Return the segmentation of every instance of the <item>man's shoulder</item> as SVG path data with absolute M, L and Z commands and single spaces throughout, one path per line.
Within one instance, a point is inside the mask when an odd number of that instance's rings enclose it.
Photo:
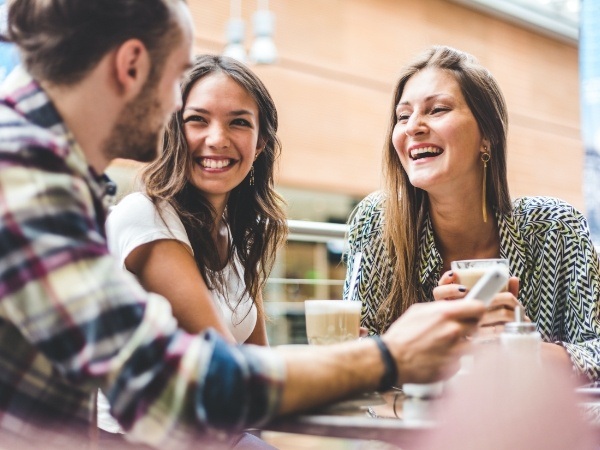
M 54 128 L 62 126 L 57 113 L 46 94 L 34 80 L 23 70 L 15 69 L 2 84 L 0 90 L 0 152 L 5 160 L 11 154 L 13 158 L 32 159 L 39 160 L 45 156 L 40 154 L 40 150 L 48 150 L 48 157 L 64 155 L 68 145 L 63 133 L 54 131 Z
M 0 158 L 4 163 L 25 164 L 31 167 L 42 167 L 48 170 L 64 166 L 64 158 L 68 152 L 68 142 L 62 137 L 54 133 L 49 129 L 37 124 L 12 107 L 0 100 Z

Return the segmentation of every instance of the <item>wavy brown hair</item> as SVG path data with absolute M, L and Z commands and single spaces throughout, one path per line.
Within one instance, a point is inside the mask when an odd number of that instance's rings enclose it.
M 274 191 L 274 166 L 282 148 L 277 136 L 278 118 L 274 102 L 266 88 L 257 76 L 244 65 L 231 58 L 213 55 L 202 55 L 195 58 L 192 69 L 186 74 L 181 85 L 183 107 L 171 117 L 163 137 L 162 152 L 158 159 L 145 168 L 141 176 L 147 194 L 156 205 L 160 201 L 167 201 L 172 205 L 183 222 L 194 251 L 194 256 L 199 270 L 210 289 L 220 286 L 221 281 L 215 273 L 220 267 L 217 247 L 211 236 L 216 212 L 202 194 L 190 181 L 194 163 L 189 151 L 184 132 L 182 112 L 185 107 L 190 91 L 199 80 L 214 73 L 223 73 L 230 77 L 248 92 L 256 102 L 258 108 L 259 142 L 264 143 L 264 148 L 254 162 L 254 185 L 250 185 L 248 177 L 230 193 L 225 210 L 225 219 L 230 229 L 232 240 L 227 259 L 231 263 L 236 256 L 243 265 L 245 288 L 256 305 L 260 316 L 264 315 L 262 304 L 256 301 L 273 266 L 277 250 L 284 242 L 287 236 L 287 224 L 283 207 L 285 201 Z M 231 310 L 240 303 L 238 298 L 235 305 L 227 298 Z
M 511 205 L 506 172 L 506 140 L 508 120 L 504 97 L 494 77 L 472 55 L 447 46 L 433 46 L 419 56 L 403 70 L 395 87 L 384 155 L 385 199 L 385 210 L 384 238 L 394 270 L 390 294 L 382 301 L 377 313 L 377 323 L 381 333 L 413 303 L 423 300 L 425 294 L 421 291 L 419 277 L 419 259 L 420 239 L 425 221 L 428 215 L 429 202 L 427 192 L 412 185 L 401 163 L 392 141 L 393 130 L 397 122 L 396 108 L 402 96 L 406 83 L 413 75 L 426 68 L 444 69 L 456 79 L 468 106 L 475 118 L 483 136 L 489 140 L 491 159 L 487 181 L 487 201 L 495 211 L 501 214 L 510 214 Z

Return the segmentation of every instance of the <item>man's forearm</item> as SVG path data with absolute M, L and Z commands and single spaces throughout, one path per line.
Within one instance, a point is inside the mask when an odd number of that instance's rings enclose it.
M 286 378 L 279 413 L 284 414 L 303 410 L 342 398 L 353 393 L 373 391 L 379 387 L 384 371 L 384 367 L 380 352 L 375 342 L 370 339 L 364 339 L 359 342 L 354 341 L 347 343 L 328 346 L 285 347 L 278 349 L 286 363 Z

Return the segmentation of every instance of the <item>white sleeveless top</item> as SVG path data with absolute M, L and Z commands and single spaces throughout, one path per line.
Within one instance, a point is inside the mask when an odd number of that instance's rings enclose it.
M 111 211 L 106 222 L 106 228 L 109 251 L 116 256 L 123 267 L 125 259 L 138 246 L 161 239 L 173 239 L 183 243 L 193 256 L 193 250 L 183 224 L 172 206 L 166 202 L 160 203 L 162 219 L 151 200 L 141 192 L 135 192 L 123 198 Z M 228 328 L 238 343 L 242 343 L 248 339 L 254 329 L 257 319 L 257 310 L 249 295 L 245 292 L 240 304 L 236 307 L 244 288 L 244 281 L 239 274 L 243 274 L 243 268 L 236 257 L 234 266 L 230 263 L 220 272 L 223 282 L 223 292 L 216 289 L 210 290 L 218 310 Z M 235 309 L 233 312 L 227 302 L 226 297 Z

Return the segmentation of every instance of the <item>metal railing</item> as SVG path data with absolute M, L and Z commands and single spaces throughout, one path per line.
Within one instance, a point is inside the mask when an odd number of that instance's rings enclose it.
M 344 239 L 348 228 L 346 224 L 340 224 L 295 220 L 288 220 L 289 234 L 289 240 L 307 241 L 316 242 L 326 242 L 335 239 Z
M 288 237 L 288 241 L 295 241 L 321 243 L 330 243 L 333 241 L 340 241 L 340 246 L 345 240 L 348 228 L 346 224 L 338 224 L 321 222 L 294 220 L 288 220 L 289 233 Z M 343 285 L 344 280 L 330 279 L 287 278 L 271 277 L 267 281 L 267 283 L 276 284 L 315 285 L 327 286 L 338 285 Z

